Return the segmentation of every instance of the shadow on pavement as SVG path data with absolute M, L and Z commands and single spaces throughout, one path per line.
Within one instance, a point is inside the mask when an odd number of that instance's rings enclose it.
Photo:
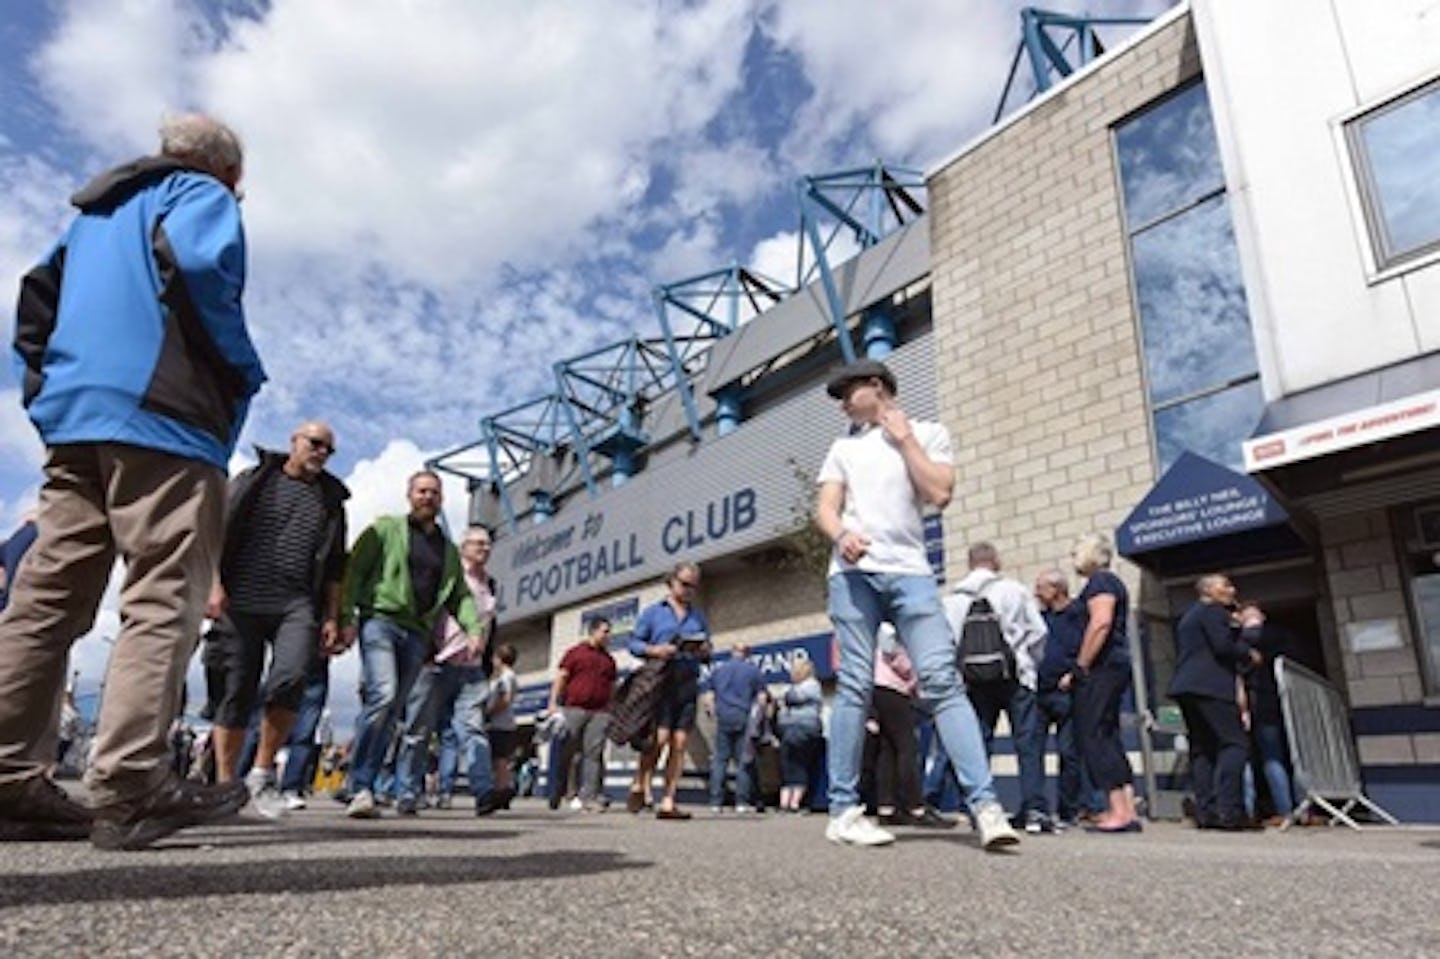
M 568 877 L 651 868 L 651 863 L 626 860 L 620 853 L 576 850 L 526 854 L 512 857 L 365 856 L 288 861 L 138 864 L 131 858 L 117 860 L 115 868 L 85 869 L 61 873 L 10 875 L 0 887 L 0 910 L 33 905 L 60 905 L 256 894 L 344 892 L 386 886 L 444 886 L 486 882 Z

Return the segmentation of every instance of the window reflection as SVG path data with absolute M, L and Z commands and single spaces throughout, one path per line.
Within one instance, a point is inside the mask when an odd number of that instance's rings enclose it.
M 1134 237 L 1132 250 L 1145 356 L 1152 401 L 1159 403 L 1257 372 L 1257 361 L 1226 197 L 1221 194 L 1179 217 L 1165 221 Z
M 1127 223 L 1132 231 L 1165 213 L 1184 206 L 1224 186 L 1223 175 L 1204 83 L 1196 83 L 1150 108 L 1118 129 L 1116 137 Z
M 1157 411 L 1155 417 L 1159 470 L 1162 475 L 1186 449 L 1242 473 L 1244 468 L 1240 441 L 1252 434 L 1262 414 L 1264 402 L 1260 384 L 1257 379 L 1203 397 Z
M 1234 468 L 1242 468 L 1241 441 L 1251 434 L 1263 409 L 1257 359 L 1210 109 L 1203 83 L 1196 83 L 1132 118 L 1115 132 L 1126 218 L 1131 234 L 1132 263 L 1161 473 L 1186 449 Z
M 1398 104 L 1382 109 L 1357 121 L 1358 141 L 1368 214 L 1379 241 L 1378 258 L 1383 266 L 1440 245 L 1440 84 L 1434 84 Z

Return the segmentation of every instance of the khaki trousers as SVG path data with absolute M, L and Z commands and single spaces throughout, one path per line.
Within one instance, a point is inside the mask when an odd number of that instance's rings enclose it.
M 109 658 L 91 763 L 85 778 L 93 805 L 102 805 L 141 796 L 161 784 L 169 771 L 168 732 L 180 706 L 181 689 L 220 554 L 226 476 L 214 466 L 154 450 L 118 444 L 76 444 L 49 448 L 37 516 L 38 538 L 20 566 L 9 605 L 0 617 L 0 790 L 42 773 L 53 757 L 45 752 L 54 705 L 63 690 L 68 652 L 74 641 L 91 629 L 117 554 L 127 569 L 121 593 L 121 628 Z

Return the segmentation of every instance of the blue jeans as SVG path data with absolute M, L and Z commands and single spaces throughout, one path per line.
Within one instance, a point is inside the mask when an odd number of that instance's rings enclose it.
M 864 741 L 864 724 L 872 694 L 877 631 L 882 622 L 892 622 L 918 673 L 917 700 L 933 716 L 941 744 L 956 770 L 971 811 L 996 799 L 979 721 L 954 664 L 954 646 L 934 579 L 930 575 L 869 573 L 851 570 L 830 576 L 828 610 L 841 650 L 828 754 L 830 811 L 833 817 L 860 803 L 858 786 Z
M 1295 809 L 1289 774 L 1285 759 L 1286 749 L 1285 734 L 1282 726 L 1255 723 L 1251 735 L 1258 750 L 1262 768 L 1270 793 L 1276 814 L 1283 816 Z M 1255 812 L 1256 794 L 1252 765 L 1247 765 L 1244 775 L 1245 804 L 1247 812 L 1253 816 Z
M 420 673 L 429 648 L 428 636 L 381 618 L 371 618 L 361 624 L 359 641 L 362 671 L 362 725 L 355 745 L 351 771 L 351 793 L 372 790 L 403 708 Z
M 1000 712 L 1006 712 L 1011 728 L 1011 738 L 1019 769 L 1021 804 L 1019 812 L 1023 814 L 1046 814 L 1048 805 L 1045 795 L 1044 756 L 1044 742 L 1036 742 L 1037 712 L 1036 693 L 1016 682 L 997 687 L 973 685 L 969 688 L 969 696 L 977 712 L 988 755 L 993 749 L 994 731 Z
M 481 667 L 427 666 L 410 697 L 416 707 L 410 712 L 397 761 L 398 795 L 405 799 L 417 795 L 423 782 L 430 734 L 438 728 L 441 740 L 438 789 L 441 795 L 452 794 L 460 755 L 466 756 L 468 782 L 473 796 L 480 798 L 493 789 L 492 753 L 479 708 L 489 686 Z M 447 736 L 452 743 L 447 750 Z
M 1071 821 L 1076 819 L 1082 807 L 1090 809 L 1104 809 L 1103 805 L 1096 807 L 1082 799 L 1082 764 L 1073 721 L 1073 702 L 1070 692 L 1056 689 L 1037 693 L 1037 720 L 1034 731 L 1036 750 L 1042 758 L 1045 754 L 1051 727 L 1054 727 L 1059 763 L 1059 775 L 1056 812 L 1061 820 Z
M 313 779 L 313 762 L 317 749 L 315 734 L 320 722 L 328 695 L 329 679 L 329 658 L 321 656 L 313 664 L 308 672 L 297 717 L 287 742 L 288 754 L 280 784 L 281 791 L 306 792 Z
M 750 765 L 742 760 L 745 734 L 748 724 L 748 717 L 739 719 L 718 719 L 715 746 L 712 756 L 711 771 L 709 786 L 709 798 L 711 807 L 720 807 L 723 803 L 729 761 L 733 759 L 736 765 L 735 804 L 740 805 L 753 804 L 752 778 Z

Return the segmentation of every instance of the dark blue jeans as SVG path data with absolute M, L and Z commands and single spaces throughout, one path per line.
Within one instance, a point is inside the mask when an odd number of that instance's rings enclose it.
M 749 718 L 717 718 L 716 739 L 712 755 L 711 772 L 709 786 L 709 800 L 712 807 L 722 806 L 729 762 L 733 759 L 736 765 L 735 805 L 753 805 L 754 798 L 752 788 L 753 778 L 751 764 L 743 762 L 744 740 Z
M 1056 689 L 1038 693 L 1036 698 L 1037 716 L 1035 731 L 1036 748 L 1041 756 L 1045 755 L 1051 728 L 1054 728 L 1059 764 L 1059 776 L 1057 794 L 1057 814 L 1062 820 L 1072 821 L 1077 817 L 1082 807 L 1093 808 L 1082 796 L 1082 762 L 1075 734 L 1072 697 L 1069 692 Z
M 1012 741 L 1019 768 L 1021 803 L 1019 813 L 1024 814 L 1045 814 L 1048 806 L 1044 791 L 1044 755 L 1042 746 L 1036 740 L 1037 713 L 1035 692 L 1017 683 L 995 685 L 971 684 L 966 689 L 978 715 L 988 755 L 993 753 L 994 730 L 1000 713 L 1005 712 L 1009 719 Z
M 280 784 L 280 790 L 299 793 L 307 791 L 313 779 L 318 750 L 315 735 L 323 714 L 328 696 L 329 676 L 329 659 L 321 656 L 312 666 L 308 673 L 296 721 L 287 740 L 288 754 Z

